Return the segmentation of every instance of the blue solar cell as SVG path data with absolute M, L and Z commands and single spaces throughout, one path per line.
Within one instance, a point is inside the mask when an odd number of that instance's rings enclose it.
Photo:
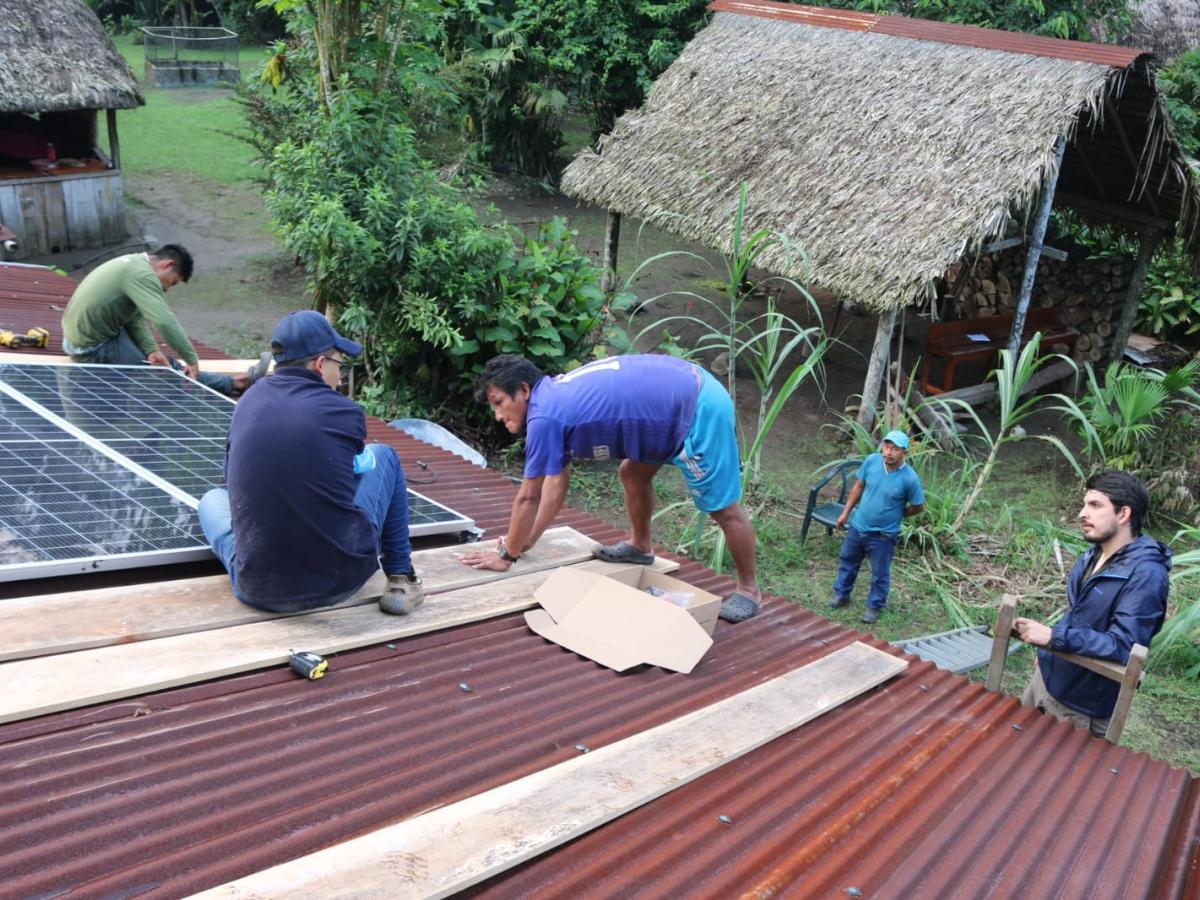
M 203 554 L 206 548 L 192 507 L 207 490 L 222 485 L 225 444 L 234 402 L 164 367 L 13 364 L 0 364 L 0 501 L 7 506 L 0 518 L 0 573 L 15 571 L 23 564 L 180 551 Z M 415 536 L 472 529 L 474 522 L 410 489 L 410 529 Z M 140 476 L 143 469 L 181 493 L 183 500 Z

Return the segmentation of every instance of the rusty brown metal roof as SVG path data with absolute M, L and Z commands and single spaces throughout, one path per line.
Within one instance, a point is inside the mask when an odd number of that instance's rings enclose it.
M 48 347 L 44 349 L 23 348 L 16 352 L 59 355 L 63 353 L 61 324 L 62 314 L 79 281 L 47 267 L 0 262 L 0 329 L 24 333 L 33 327 L 47 328 L 51 335 Z M 225 354 L 209 346 L 192 341 L 200 357 L 206 359 L 225 358 Z M 9 349 L 0 347 L 1 352 Z
M 572 758 L 577 744 L 601 747 L 777 676 L 856 639 L 887 646 L 773 596 L 759 616 L 741 625 L 718 624 L 715 646 L 690 677 L 645 667 L 620 676 L 540 639 L 516 615 L 337 655 L 325 679 L 306 683 L 277 668 L 0 727 L 0 896 L 179 897 L 314 851 Z M 914 658 L 906 674 L 683 788 L 474 889 L 486 895 L 797 895 L 928 896 L 1187 897 L 1200 890 L 1196 868 L 1200 834 L 1200 784 L 1181 770 L 1095 739 Z M 424 460 L 438 476 L 421 491 L 470 515 L 493 534 L 504 527 L 515 489 L 510 481 L 371 421 L 370 437 L 395 445 L 411 474 Z M 569 508 L 558 519 L 604 542 L 623 532 Z M 685 560 L 679 577 L 717 593 L 733 583 Z
M 1101 64 L 1123 69 L 1150 51 L 1105 44 L 1050 38 L 1020 33 L 911 18 L 815 7 L 765 0 L 716 0 L 708 7 L 715 11 L 723 11 L 814 26 L 887 35 L 1017 53 Z
M 885 644 L 771 595 L 758 617 L 736 626 L 718 622 L 714 647 L 689 677 L 645 667 L 621 676 L 534 636 L 519 614 L 333 656 L 328 677 L 307 683 L 278 668 L 0 726 L 0 897 L 180 897 L 309 853 L 572 758 L 577 744 L 598 748 L 744 690 L 858 639 L 898 654 Z M 1021 896 L 1159 898 L 1200 896 L 1200 782 L 1162 762 L 1109 745 L 915 658 L 904 675 L 676 791 L 473 889 L 487 896 L 749 895 L 908 897 Z M 413 482 L 437 477 L 418 490 L 471 516 L 493 536 L 506 526 L 515 486 L 505 478 L 369 419 L 369 437 L 396 447 Z M 624 531 L 569 507 L 556 520 L 607 543 Z M 678 577 L 718 594 L 734 583 L 684 559 Z M 43 288 L 27 288 L 13 301 L 0 268 L 0 323 L 24 309 Z M 83 578 L 55 579 L 55 590 L 84 589 L 94 583 Z M 51 279 L 41 302 L 70 285 Z

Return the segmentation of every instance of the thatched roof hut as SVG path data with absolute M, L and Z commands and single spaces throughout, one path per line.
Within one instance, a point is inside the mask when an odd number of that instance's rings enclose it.
M 124 109 L 144 105 L 133 71 L 109 39 L 97 17 L 82 0 L 4 0 L 0 21 L 0 112 L 49 112 L 88 109 Z
M 123 240 L 126 234 L 116 111 L 145 104 L 133 72 L 108 37 L 96 15 L 80 0 L 0 0 L 0 221 L 18 234 L 18 258 L 97 247 Z M 99 146 L 98 111 L 105 111 L 108 136 L 107 151 Z
M 1169 61 L 1189 50 L 1200 46 L 1200 4 L 1195 0 L 1143 0 L 1133 6 L 1134 24 L 1128 39 L 1120 42 L 1148 48 L 1164 61 Z
M 567 195 L 649 221 L 689 239 L 727 250 L 741 182 L 749 186 L 747 230 L 770 229 L 800 242 L 811 260 L 813 283 L 882 311 L 930 300 L 950 265 L 1004 234 L 1013 219 L 1024 221 L 1054 163 L 1056 141 L 1068 140 L 1056 200 L 1103 221 L 1175 231 L 1200 255 L 1200 197 L 1166 119 L 1146 54 L 1140 51 L 906 19 L 751 0 L 717 0 L 713 20 L 656 82 L 644 106 L 623 116 L 595 151 L 584 151 L 567 167 L 562 186 Z M 762 261 L 766 269 L 800 277 L 803 262 L 780 251 Z

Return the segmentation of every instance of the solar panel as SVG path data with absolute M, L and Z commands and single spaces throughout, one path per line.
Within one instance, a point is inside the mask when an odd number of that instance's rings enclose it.
M 0 580 L 163 563 L 210 556 L 193 511 L 205 491 L 222 485 L 225 442 L 234 402 L 166 367 L 18 364 L 0 364 L 0 503 Z M 474 521 L 410 489 L 410 533 L 414 536 L 469 531 Z

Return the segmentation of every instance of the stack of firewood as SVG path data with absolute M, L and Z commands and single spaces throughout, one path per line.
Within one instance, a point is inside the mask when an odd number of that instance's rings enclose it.
M 1059 309 L 1059 319 L 1082 333 L 1074 347 L 1076 361 L 1098 361 L 1104 358 L 1108 340 L 1112 335 L 1124 301 L 1133 267 L 1132 260 L 1089 260 L 1083 251 L 1073 250 L 1065 262 L 1043 257 L 1039 265 L 1030 308 L 1053 307 Z M 944 315 L 949 319 L 968 319 L 1012 314 L 1016 306 L 1025 264 L 1026 247 L 1020 246 L 979 258 L 974 267 L 957 265 L 948 272 L 945 297 L 950 299 Z

